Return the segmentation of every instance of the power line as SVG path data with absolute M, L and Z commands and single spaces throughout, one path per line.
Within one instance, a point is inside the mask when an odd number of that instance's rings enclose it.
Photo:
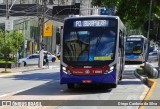
M 35 11 L 35 10 L 40 9 L 39 7 L 40 7 L 40 5 L 35 7 L 35 6 L 29 7 L 29 8 L 22 10 L 22 11 L 10 10 L 11 13 L 10 14 L 15 14 L 15 13 L 27 13 L 27 14 L 32 14 L 32 13 L 35 14 L 36 13 L 37 14 L 36 12 L 32 12 L 32 11 Z M 2 9 L 1 7 L 0 10 L 2 10 L 2 11 L 6 11 L 6 9 Z M 27 11 L 31 11 L 31 12 L 27 12 Z M 3 13 L 2 14 L 3 14 Z M 38 14 L 39 14 L 39 13 Z

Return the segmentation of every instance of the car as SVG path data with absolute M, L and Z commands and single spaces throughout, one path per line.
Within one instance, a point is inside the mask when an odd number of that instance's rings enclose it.
M 149 62 L 154 61 L 158 61 L 158 51 L 153 51 L 149 53 L 148 60 Z
M 35 53 L 25 58 L 19 59 L 19 63 L 22 63 L 24 66 L 29 65 L 38 65 L 39 59 L 39 53 Z M 55 62 L 56 58 L 56 57 L 48 52 L 48 60 L 52 62 Z M 43 64 L 46 64 L 45 60 L 44 59 Z M 45 51 L 44 53 L 46 53 Z
M 48 51 L 43 51 L 44 55 L 45 54 L 47 53 L 48 57 L 48 60 L 54 62 L 56 61 L 56 56 L 51 53 Z M 39 54 L 39 51 L 37 51 L 36 54 Z
M 39 54 L 33 54 L 25 58 L 19 59 L 19 63 L 22 63 L 24 66 L 29 65 L 34 65 L 38 64 L 39 58 Z M 45 63 L 45 62 L 44 61 L 44 63 Z

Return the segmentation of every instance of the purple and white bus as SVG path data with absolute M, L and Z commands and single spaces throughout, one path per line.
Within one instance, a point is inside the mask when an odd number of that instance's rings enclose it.
M 64 24 L 63 30 L 63 34 L 61 38 L 61 52 L 60 83 L 63 84 L 67 84 L 67 85 L 69 89 L 74 88 L 75 84 L 105 84 L 113 86 L 111 87 L 116 87 L 118 83 L 118 81 L 122 79 L 122 75 L 124 70 L 125 61 L 124 54 L 124 48 L 125 27 L 118 16 L 96 15 L 98 16 L 85 16 L 73 17 L 65 19 Z

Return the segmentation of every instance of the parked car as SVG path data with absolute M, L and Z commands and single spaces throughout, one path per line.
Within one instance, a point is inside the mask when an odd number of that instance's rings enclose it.
M 38 64 L 39 58 L 39 54 L 33 54 L 25 58 L 19 59 L 19 63 L 21 63 L 25 65 L 23 66 L 30 65 L 34 65 Z M 45 62 L 44 61 L 44 63 L 45 63 Z
M 19 59 L 19 63 L 21 63 L 25 65 L 23 66 L 30 65 L 38 65 L 39 57 L 39 53 L 35 53 L 25 58 Z M 49 53 L 48 54 L 48 60 L 52 62 L 55 62 L 56 58 L 55 56 Z M 44 59 L 43 64 L 46 64 L 45 60 Z M 44 53 L 45 53 L 45 52 L 44 51 Z
M 48 56 L 48 60 L 54 62 L 56 61 L 56 56 L 51 53 L 48 51 L 43 51 L 44 54 L 46 54 L 47 52 Z M 36 54 L 39 54 L 39 51 L 37 51 Z
M 148 61 L 158 61 L 158 51 L 157 50 L 155 51 L 150 52 L 148 57 Z

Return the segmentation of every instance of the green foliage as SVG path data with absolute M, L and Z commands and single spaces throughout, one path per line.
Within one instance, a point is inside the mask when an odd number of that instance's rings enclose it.
M 20 49 L 22 44 L 24 40 L 24 38 L 22 34 L 16 31 L 9 32 L 5 32 L 1 30 L 0 31 L 0 46 L 1 44 L 0 49 L 0 51 L 4 58 L 6 64 L 6 66 L 9 60 L 10 60 L 10 56 L 9 55 L 14 52 L 19 50 Z M 5 66 L 5 70 L 6 72 L 6 68 Z
M 12 43 L 14 47 L 12 48 L 17 51 L 20 49 L 21 49 L 21 45 L 23 44 L 24 40 L 24 38 L 22 34 L 16 31 L 10 33 L 10 37 L 12 37 Z
M 0 60 L 0 63 L 5 63 L 7 61 L 3 60 Z M 9 61 L 6 63 L 13 63 L 13 61 Z
M 10 33 L 6 33 L 2 31 L 0 31 L 0 43 L 1 47 L 0 45 L 0 51 L 3 55 L 5 59 L 8 59 L 9 57 L 9 55 L 12 51 L 13 50 L 12 39 L 9 34 Z
M 93 0 L 92 4 L 94 5 L 101 6 L 105 6 L 106 8 L 109 7 L 116 6 L 117 8 L 117 13 L 116 15 L 120 16 L 120 17 L 124 23 L 128 25 L 133 29 L 141 29 L 143 32 L 144 26 L 144 22 L 148 20 L 149 16 L 149 10 L 150 4 L 150 0 Z M 153 4 L 152 7 L 152 14 L 151 19 L 153 19 L 153 14 L 156 14 L 160 16 L 160 1 L 158 0 L 151 0 L 153 1 L 152 4 Z M 155 40 L 155 37 L 151 37 L 154 38 Z

